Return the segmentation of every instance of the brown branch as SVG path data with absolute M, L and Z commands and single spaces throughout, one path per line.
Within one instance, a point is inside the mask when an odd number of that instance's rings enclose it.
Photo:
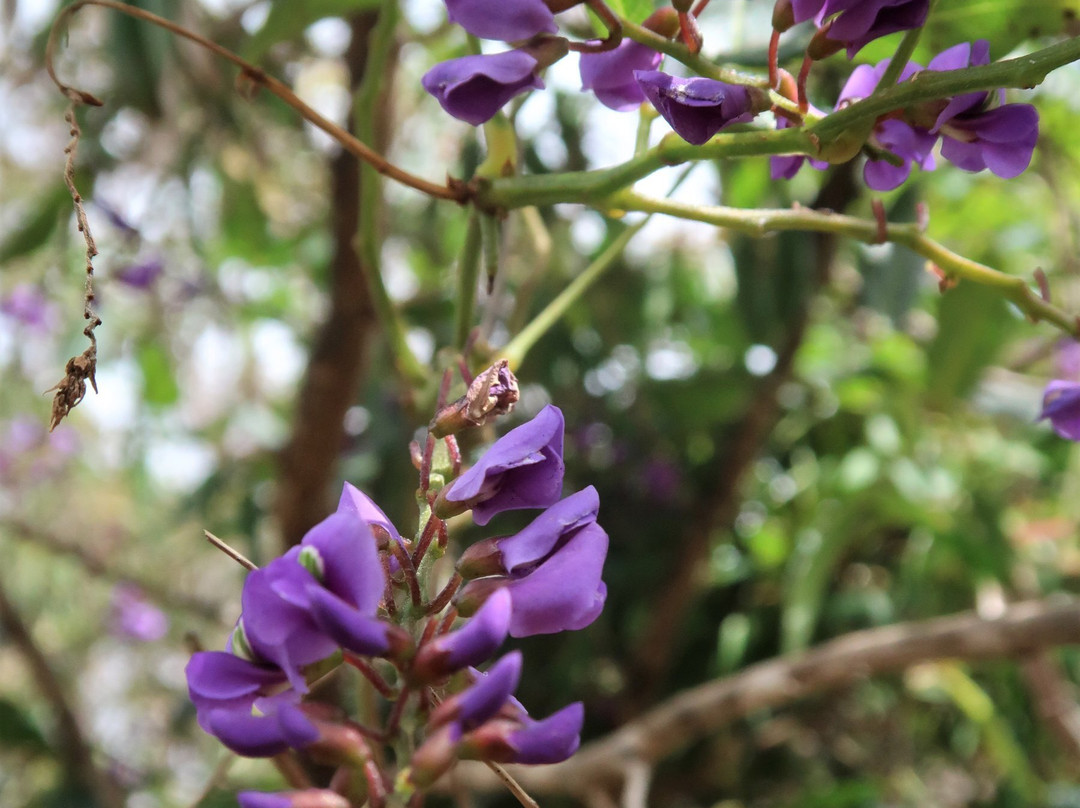
M 285 84 L 217 43 L 176 23 L 136 7 L 114 0 L 78 0 L 59 12 L 49 33 L 45 58 L 48 74 L 61 91 L 75 104 L 103 105 L 93 95 L 76 89 L 60 81 L 55 72 L 54 57 L 57 35 L 64 22 L 74 13 L 85 6 L 92 5 L 108 8 L 156 25 L 176 35 L 187 39 L 209 50 L 240 68 L 242 77 L 256 87 L 264 87 L 308 121 L 328 134 L 348 152 L 372 166 L 377 172 L 434 198 L 465 202 L 470 192 L 462 182 L 439 185 L 425 180 L 399 168 L 344 129 L 321 115 L 303 101 Z
M 70 704 L 65 690 L 45 655 L 36 643 L 29 628 L 0 581 L 0 623 L 4 636 L 23 657 L 39 690 L 52 709 L 57 725 L 56 751 L 67 776 L 94 795 L 98 804 L 104 808 L 122 808 L 125 802 L 121 787 L 94 764 L 92 748 L 83 733 L 75 713 Z
M 971 662 L 1013 658 L 1022 659 L 1049 647 L 1080 643 L 1080 598 L 1052 598 L 1010 605 L 998 618 L 983 618 L 974 612 L 853 632 L 804 653 L 754 664 L 738 673 L 681 692 L 603 739 L 586 744 L 572 759 L 560 764 L 538 768 L 509 767 L 517 780 L 533 794 L 567 793 L 582 796 L 598 786 L 613 789 L 623 784 L 627 762 L 657 763 L 721 728 L 756 712 L 785 707 L 805 698 L 849 686 L 869 678 L 894 673 L 928 661 L 953 659 Z M 461 766 L 456 774 L 458 784 L 479 792 L 493 792 L 502 785 L 479 766 Z
M 216 605 L 207 603 L 195 597 L 175 590 L 169 586 L 122 567 L 115 558 L 107 558 L 91 551 L 88 547 L 93 543 L 84 535 L 81 542 L 65 538 L 29 523 L 16 519 L 0 520 L 0 526 L 13 538 L 54 554 L 72 558 L 90 575 L 112 582 L 129 582 L 136 585 L 159 605 L 192 613 L 209 620 L 220 621 L 220 610 Z
M 330 269 L 330 311 L 315 337 L 295 412 L 291 436 L 280 455 L 276 515 L 285 547 L 299 542 L 303 534 L 328 513 L 327 491 L 337 476 L 338 463 L 346 437 L 344 421 L 348 408 L 353 405 L 368 363 L 370 348 L 378 323 L 357 242 L 361 192 L 360 165 L 351 153 L 340 153 L 330 164 L 331 190 L 331 226 L 334 248 Z M 352 38 L 345 58 L 353 93 L 363 80 L 370 34 L 378 14 L 365 12 L 351 20 Z

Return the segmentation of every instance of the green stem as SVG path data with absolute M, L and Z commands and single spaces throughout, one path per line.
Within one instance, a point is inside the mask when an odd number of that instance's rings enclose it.
M 621 255 L 628 242 L 637 234 L 648 220 L 647 218 L 625 230 L 583 271 L 498 353 L 509 361 L 512 368 L 518 368 L 531 348 L 565 313 L 616 261 Z
M 428 376 L 407 343 L 405 326 L 399 313 L 389 296 L 381 274 L 380 236 L 379 219 L 382 197 L 380 175 L 368 164 L 361 165 L 359 248 L 372 295 L 373 303 L 384 329 L 398 373 L 411 384 L 421 384 Z M 386 66 L 393 43 L 397 18 L 397 2 L 386 0 L 381 6 L 377 23 L 369 39 L 369 49 L 363 82 L 356 95 L 354 110 L 358 139 L 369 144 L 375 143 L 375 121 L 382 119 L 377 113 L 379 97 L 386 73 Z
M 910 30 L 906 33 L 875 88 L 875 92 L 880 92 L 896 84 L 904 68 L 908 64 L 922 33 L 923 28 L 919 27 Z
M 487 289 L 490 294 L 499 270 L 500 244 L 500 232 L 499 221 L 493 216 L 484 215 L 480 220 L 481 234 L 482 238 Z
M 869 243 L 879 243 L 881 233 L 877 221 L 803 208 L 746 210 L 728 207 L 699 206 L 662 199 L 649 198 L 631 191 L 622 191 L 608 199 L 608 209 L 663 214 L 729 228 L 755 236 L 780 231 L 803 231 L 828 232 Z M 965 280 L 996 288 L 1034 322 L 1046 320 L 1072 336 L 1080 336 L 1080 323 L 1076 317 L 1046 301 L 1020 277 L 1010 275 L 959 255 L 926 236 L 916 224 L 888 224 L 884 230 L 885 241 L 903 245 L 932 262 L 951 280 Z
M 679 165 L 692 160 L 778 154 L 816 154 L 810 136 L 798 128 L 779 130 L 758 130 L 719 134 L 703 146 L 692 146 L 673 134 L 667 136 L 656 146 L 624 163 L 607 169 L 556 174 L 534 175 L 497 179 L 478 189 L 476 200 L 482 208 L 505 209 L 562 202 L 587 202 L 607 196 L 666 166 Z
M 1021 57 L 987 65 L 946 72 L 924 71 L 911 80 L 890 87 L 856 103 L 836 111 L 802 128 L 721 133 L 702 146 L 692 146 L 671 134 L 655 147 L 619 165 L 600 170 L 497 179 L 477 190 L 476 201 L 482 208 L 502 209 L 567 202 L 589 202 L 609 195 L 666 166 L 697 160 L 777 154 L 802 154 L 817 156 L 828 145 L 860 127 L 866 128 L 881 115 L 921 102 L 1003 87 L 1035 87 L 1054 69 L 1080 59 L 1080 36 Z M 627 25 L 626 36 L 656 47 L 654 39 L 638 35 L 637 26 Z M 658 35 L 646 32 L 657 40 L 668 42 Z
M 454 346 L 461 350 L 465 347 L 473 322 L 473 316 L 479 268 L 479 258 L 481 239 L 480 213 L 475 211 L 469 216 L 465 239 L 459 260 L 455 333 Z
M 767 78 L 745 73 L 729 68 L 722 67 L 698 54 L 694 54 L 680 41 L 669 39 L 626 19 L 622 19 L 623 35 L 627 38 L 651 48 L 676 60 L 692 69 L 700 76 L 729 83 L 766 88 L 768 84 Z

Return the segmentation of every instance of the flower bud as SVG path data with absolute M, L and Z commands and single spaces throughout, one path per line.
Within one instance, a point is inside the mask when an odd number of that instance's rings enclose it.
M 656 10 L 641 23 L 642 27 L 669 39 L 674 38 L 680 30 L 680 25 L 678 14 L 674 8 L 668 6 Z
M 814 61 L 822 60 L 838 52 L 844 48 L 844 42 L 829 38 L 833 23 L 829 22 L 815 32 L 808 45 L 806 51 L 807 56 Z
M 239 808 L 349 808 L 350 804 L 346 798 L 336 792 L 325 789 L 307 789 L 303 790 L 273 793 L 250 791 L 240 792 L 237 796 Z
M 777 0 L 774 6 L 772 17 L 772 26 L 774 30 L 781 33 L 785 32 L 795 24 L 795 17 L 792 4 L 792 0 Z
M 502 553 L 498 546 L 499 538 L 490 538 L 473 544 L 462 554 L 457 563 L 456 569 L 461 576 L 467 579 L 480 578 L 493 575 L 504 575 L 508 573 L 503 562 Z
M 433 437 L 439 438 L 456 433 L 466 428 L 483 426 L 501 415 L 509 414 L 520 397 L 517 380 L 509 367 L 508 360 L 502 359 L 476 376 L 465 395 L 440 410 L 428 427 Z

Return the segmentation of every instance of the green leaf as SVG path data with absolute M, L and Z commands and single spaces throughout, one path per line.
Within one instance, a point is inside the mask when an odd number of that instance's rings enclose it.
M 65 214 L 71 212 L 71 199 L 65 186 L 61 183 L 56 183 L 48 193 L 41 197 L 22 225 L 11 232 L 0 244 L 0 264 L 4 264 L 12 260 L 31 253 L 43 245 L 53 234 Z
M 174 377 L 170 360 L 164 348 L 157 342 L 151 342 L 146 344 L 139 350 L 138 361 L 143 377 L 143 395 L 148 404 L 159 406 L 166 406 L 175 403 L 179 397 L 179 385 Z
M 47 741 L 36 725 L 25 712 L 7 699 L 0 699 L 0 749 L 15 750 L 37 754 L 48 752 L 50 748 Z
M 939 309 L 939 330 L 928 352 L 929 362 L 927 392 L 931 405 L 939 409 L 945 409 L 956 399 L 971 392 L 986 366 L 993 361 L 999 348 L 1015 321 L 1000 293 L 988 287 L 972 283 L 963 283 L 943 295 Z

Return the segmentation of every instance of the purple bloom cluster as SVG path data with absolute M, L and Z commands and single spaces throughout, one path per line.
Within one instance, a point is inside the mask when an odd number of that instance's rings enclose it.
M 1046 387 L 1040 419 L 1048 419 L 1055 432 L 1061 437 L 1074 441 L 1080 441 L 1080 383 L 1062 380 L 1053 380 Z
M 733 124 L 750 122 L 756 114 L 751 93 L 746 87 L 728 84 L 715 80 L 697 77 L 686 79 L 676 78 L 659 71 L 635 71 L 634 75 L 648 100 L 683 139 L 694 145 L 702 145 L 722 129 Z
M 872 147 L 892 154 L 897 162 L 869 158 L 864 168 L 864 180 L 870 188 L 883 191 L 898 187 L 907 179 L 914 164 L 927 171 L 935 168 L 934 148 L 940 140 L 942 157 L 962 169 L 975 172 L 987 169 L 1001 178 L 1012 178 L 1023 172 L 1030 163 L 1038 135 L 1038 116 L 1034 107 L 1027 104 L 1004 104 L 1004 90 L 993 92 L 975 92 L 905 110 L 902 117 L 888 117 L 878 121 L 869 139 Z M 939 54 L 925 67 L 926 71 L 948 71 L 989 63 L 989 43 L 983 39 L 972 43 L 962 43 Z M 852 73 L 840 94 L 838 105 L 851 104 L 872 94 L 883 76 L 888 63 L 883 61 L 876 66 L 860 65 Z M 771 161 L 773 177 L 792 177 L 804 161 L 799 157 L 774 157 Z M 906 81 L 925 69 L 914 62 L 906 64 L 897 81 Z M 812 162 L 816 168 L 824 168 L 825 164 Z
M 377 505 L 353 486 L 346 484 L 336 512 L 310 530 L 298 546 L 247 576 L 242 593 L 242 612 L 226 651 L 196 652 L 187 666 L 188 686 L 200 726 L 238 754 L 260 758 L 300 747 L 335 765 L 370 767 L 369 741 L 354 724 L 325 705 L 307 701 L 308 677 L 325 671 L 327 660 L 340 653 L 347 662 L 373 674 L 372 658 L 395 668 L 402 690 L 380 689 L 392 701 L 420 689 L 426 714 L 425 738 L 409 763 L 406 779 L 415 787 L 425 788 L 459 759 L 528 763 L 556 762 L 570 756 L 578 746 L 583 717 L 582 704 L 573 704 L 543 720 L 533 720 L 512 696 L 521 674 L 521 653 L 507 654 L 484 675 L 475 669 L 496 654 L 506 637 L 580 629 L 597 619 L 607 593 L 601 575 L 608 544 L 607 534 L 595 523 L 600 501 L 591 486 L 560 501 L 563 478 L 563 415 L 552 405 L 493 444 L 474 466 L 441 490 L 431 520 L 470 509 L 478 525 L 507 510 L 547 508 L 517 535 L 484 540 L 464 553 L 451 585 L 469 579 L 453 603 L 465 622 L 451 630 L 450 619 L 436 617 L 454 590 L 436 604 L 394 595 L 396 589 L 411 591 L 404 579 L 417 573 L 423 552 L 404 539 Z M 337 806 L 335 791 L 308 790 L 275 794 L 248 792 L 241 796 L 241 806 Z M 403 627 L 417 625 L 416 636 Z

